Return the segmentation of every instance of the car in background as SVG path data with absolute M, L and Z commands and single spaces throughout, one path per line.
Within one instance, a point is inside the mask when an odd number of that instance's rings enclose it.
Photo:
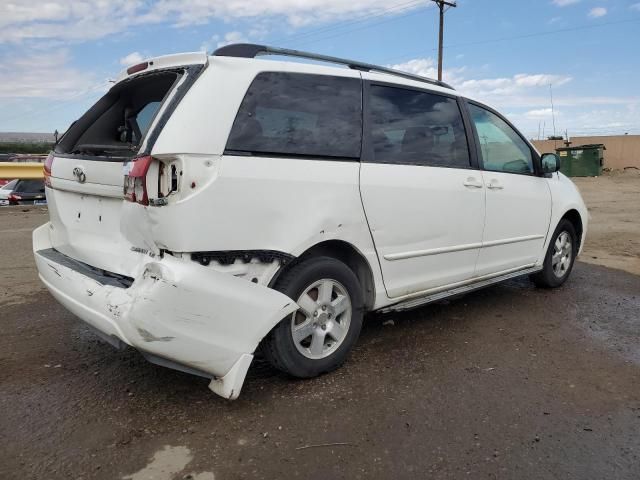
M 18 178 L 13 180 L 9 181 L 0 187 L 0 206 L 9 205 L 8 195 L 10 195 L 18 181 Z
M 22 179 L 17 181 L 12 190 L 7 196 L 8 204 L 11 205 L 46 205 L 47 202 L 45 194 L 44 179 Z

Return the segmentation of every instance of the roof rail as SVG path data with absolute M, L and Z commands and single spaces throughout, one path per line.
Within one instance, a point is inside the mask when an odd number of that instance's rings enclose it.
M 453 90 L 453 87 L 444 82 L 401 71 L 380 66 L 336 57 L 295 50 L 255 44 L 239 43 L 221 47 L 214 51 L 212 55 L 221 56 L 247 58 L 254 58 L 259 55 L 273 55 L 288 56 L 344 65 L 351 69 L 384 73 L 416 81 L 423 82 Z

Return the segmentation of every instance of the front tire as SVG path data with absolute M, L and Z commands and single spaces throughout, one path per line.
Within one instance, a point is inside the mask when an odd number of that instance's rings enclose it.
M 576 233 L 573 224 L 566 219 L 562 219 L 559 223 L 553 235 L 546 254 L 543 266 L 543 270 L 531 276 L 531 280 L 539 287 L 544 288 L 556 288 L 562 285 L 568 278 L 572 270 L 578 250 L 578 242 Z
M 334 370 L 341 366 L 359 336 L 362 324 L 364 305 L 362 290 L 359 282 L 352 270 L 343 263 L 330 257 L 317 257 L 302 262 L 283 274 L 276 284 L 274 288 L 295 300 L 301 308 L 281 321 L 265 339 L 263 351 L 268 361 L 278 369 L 298 378 L 309 378 Z

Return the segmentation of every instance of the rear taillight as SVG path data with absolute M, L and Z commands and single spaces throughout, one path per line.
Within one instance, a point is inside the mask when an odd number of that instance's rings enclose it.
M 43 168 L 44 178 L 44 182 L 45 186 L 50 187 L 52 186 L 51 183 L 52 168 L 54 159 L 53 153 L 49 153 L 49 154 L 45 161 Z
M 21 199 L 22 201 L 22 197 L 16 194 L 11 194 L 9 195 L 8 196 L 8 201 L 12 204 L 17 204 Z
M 128 166 L 128 173 L 124 179 L 124 193 L 125 199 L 132 202 L 136 202 L 143 205 L 148 205 L 149 203 L 147 184 L 147 174 L 154 158 L 150 156 L 144 156 L 132 160 Z

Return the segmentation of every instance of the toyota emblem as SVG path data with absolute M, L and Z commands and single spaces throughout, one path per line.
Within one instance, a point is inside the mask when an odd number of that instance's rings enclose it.
M 75 167 L 72 172 L 74 176 L 79 183 L 85 183 L 86 179 L 86 175 L 82 167 Z

